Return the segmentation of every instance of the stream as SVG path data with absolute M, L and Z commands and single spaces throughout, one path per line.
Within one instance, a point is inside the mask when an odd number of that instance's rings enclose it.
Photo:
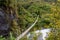
M 27 36 L 28 39 L 29 37 L 29 40 L 32 40 L 35 35 L 37 35 L 37 40 L 45 40 L 47 39 L 44 39 L 48 37 L 48 33 L 52 30 L 50 29 L 43 29 L 41 30 L 37 30 L 32 33 L 28 33 Z

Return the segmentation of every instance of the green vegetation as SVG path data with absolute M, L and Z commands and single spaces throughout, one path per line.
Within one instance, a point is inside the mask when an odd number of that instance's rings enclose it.
M 28 28 L 29 28 L 30 25 L 33 24 L 33 23 L 38 15 L 39 15 L 39 21 L 37 23 L 30 31 L 34 31 L 38 29 L 47 28 L 52 28 L 52 32 L 50 34 L 49 32 L 49 37 L 45 40 L 60 40 L 60 0 L 55 1 L 57 0 L 52 1 L 52 0 L 49 1 L 45 0 L 47 1 L 41 0 L 40 1 L 34 0 L 22 0 L 24 1 L 20 0 L 9 0 L 3 1 L 5 0 L 0 0 L 0 6 L 5 5 L 6 5 L 7 8 L 10 7 L 14 10 L 15 13 L 17 18 L 18 18 L 18 22 L 14 21 L 16 20 L 14 19 L 12 24 L 10 28 L 12 31 L 10 31 L 14 34 L 12 37 L 12 34 L 9 38 L 9 40 L 15 40 L 15 36 L 16 37 L 23 32 Z M 5 38 L 0 37 L 1 40 L 5 40 Z M 25 40 L 26 39 L 27 40 L 27 38 L 21 40 Z M 9 11 L 8 10 L 8 12 L 9 12 Z M 35 40 L 35 39 L 34 38 L 34 40 Z

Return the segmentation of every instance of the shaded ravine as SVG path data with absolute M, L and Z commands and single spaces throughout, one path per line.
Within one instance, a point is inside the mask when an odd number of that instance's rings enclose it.
M 27 37 L 29 40 L 33 40 L 32 39 L 36 33 L 37 36 L 38 34 L 37 40 L 46 40 L 44 39 L 48 37 L 48 36 L 47 32 L 48 33 L 52 30 L 50 29 L 43 29 L 41 30 L 37 30 L 32 33 L 34 34 L 29 33 L 28 32 Z M 39 34 L 40 33 L 42 34 Z

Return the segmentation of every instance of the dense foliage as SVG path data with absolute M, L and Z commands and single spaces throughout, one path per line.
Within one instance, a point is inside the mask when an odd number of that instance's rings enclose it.
M 48 1 L 46 0 L 45 2 L 44 0 L 39 0 L 37 1 L 37 0 L 6 0 L 6 2 L 4 0 L 0 1 L 0 5 L 2 4 L 2 5 L 6 5 L 7 7 L 12 7 L 14 10 L 18 18 L 18 22 L 17 23 L 15 21 L 13 22 L 13 26 L 11 28 L 13 32 L 13 33 L 16 33 L 18 35 L 23 32 L 23 31 L 26 30 L 35 20 L 38 14 L 39 15 L 39 21 L 37 23 L 34 28 L 32 28 L 32 30 L 29 31 L 33 31 L 38 29 L 43 29 L 43 28 L 52 28 L 52 32 L 49 34 L 49 38 L 47 38 L 47 40 L 60 40 L 60 0 L 57 0 L 57 1 L 55 0 L 54 1 L 50 0 L 50 1 Z M 3 3 L 3 2 L 5 2 Z M 57 30 L 55 31 L 55 30 Z M 2 39 L 2 40 L 4 40 Z M 3 2 L 2 2 L 3 1 Z M 13 40 L 14 40 L 14 39 Z

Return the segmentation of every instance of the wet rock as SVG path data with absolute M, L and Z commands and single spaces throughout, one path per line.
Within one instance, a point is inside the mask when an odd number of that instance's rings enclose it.
M 11 21 L 9 20 L 13 20 L 14 16 L 10 14 L 9 15 L 5 12 L 3 11 L 5 10 L 0 9 L 0 35 L 7 36 L 9 34 L 10 30 L 10 23 Z M 9 19 L 7 21 L 7 17 L 5 16 L 8 16 Z M 7 14 L 8 15 L 6 15 L 6 14 Z M 8 21 L 9 21 L 9 22 L 8 23 Z
M 8 30 L 7 32 L 8 28 L 9 30 L 9 25 L 8 25 L 6 20 L 5 13 L 1 8 L 0 10 L 0 35 L 4 35 L 3 36 L 7 35 Z

